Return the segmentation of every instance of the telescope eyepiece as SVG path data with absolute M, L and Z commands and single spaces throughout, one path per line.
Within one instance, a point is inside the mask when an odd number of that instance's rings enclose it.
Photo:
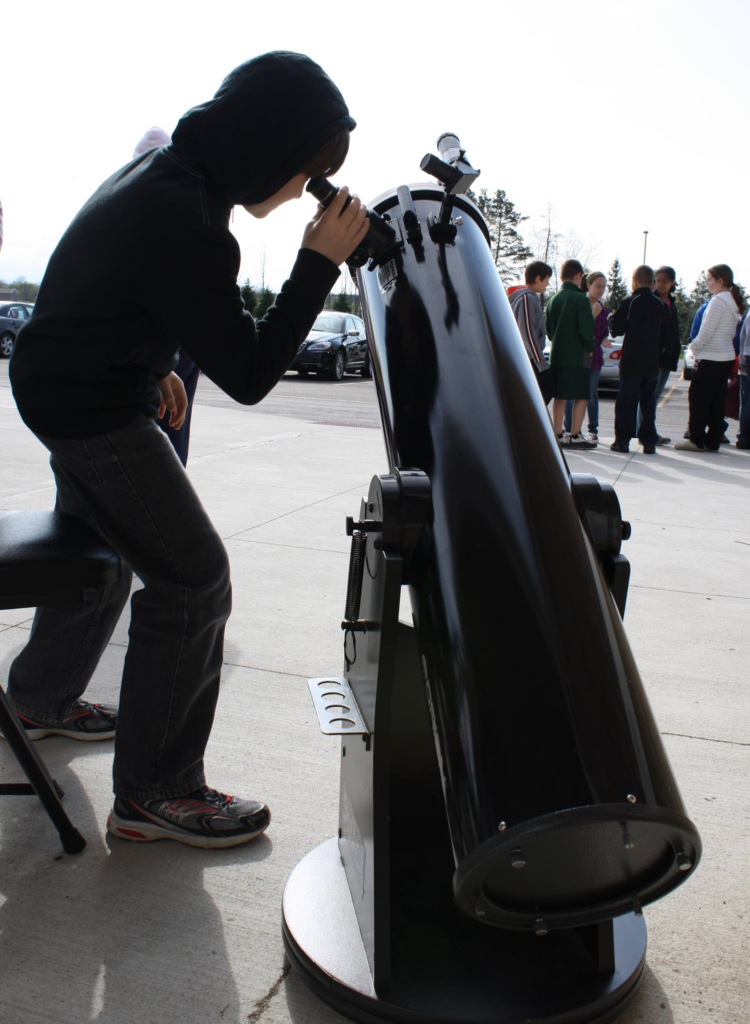
M 311 178 L 306 187 L 306 191 L 312 195 L 324 208 L 328 207 L 338 193 L 340 189 L 323 176 Z
M 349 266 L 355 269 L 363 266 L 371 259 L 376 262 L 394 247 L 396 236 L 393 228 L 374 211 L 368 211 L 369 229 L 365 239 L 350 256 L 346 261 Z M 323 176 L 311 178 L 306 187 L 306 191 L 316 198 L 323 208 L 328 208 L 340 189 Z M 350 193 L 345 202 L 341 212 L 347 208 L 352 198 Z

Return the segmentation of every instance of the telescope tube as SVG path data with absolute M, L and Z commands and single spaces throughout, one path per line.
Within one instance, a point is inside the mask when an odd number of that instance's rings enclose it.
M 446 193 L 438 186 L 425 185 L 386 192 L 371 207 L 395 227 L 403 244 L 391 260 L 357 272 L 390 467 L 422 469 L 432 481 L 432 509 L 410 564 L 408 581 L 455 862 L 454 893 L 463 911 L 486 923 L 538 932 L 593 923 L 635 909 L 665 894 L 692 872 L 700 856 L 700 838 L 688 819 L 617 610 L 574 504 L 569 476 L 490 252 L 486 225 L 473 202 L 457 195 L 452 213 L 455 243 L 430 234 Z M 422 230 L 408 236 L 403 217 L 416 212 Z

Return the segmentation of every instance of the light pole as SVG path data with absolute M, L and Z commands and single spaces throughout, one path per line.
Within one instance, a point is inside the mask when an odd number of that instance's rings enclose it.
M 646 263 L 647 239 L 648 233 L 650 233 L 646 230 L 643 232 L 644 236 L 643 262 L 644 266 Z

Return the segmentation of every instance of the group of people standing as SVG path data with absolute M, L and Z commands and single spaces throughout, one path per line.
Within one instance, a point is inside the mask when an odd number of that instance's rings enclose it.
M 657 432 L 656 407 L 671 372 L 677 370 L 681 352 L 680 326 L 674 294 L 677 286 L 675 269 L 666 265 L 655 271 L 644 264 L 633 271 L 631 294 L 612 312 L 602 304 L 608 281 L 600 271 L 586 275 L 579 260 L 565 260 L 560 271 L 562 286 L 542 310 L 541 299 L 549 284 L 553 269 L 537 260 L 525 269 L 525 284 L 509 288 L 508 297 L 546 405 L 551 402 L 552 423 L 561 446 L 574 449 L 592 449 L 598 445 L 598 386 L 606 350 L 614 338 L 623 337 L 615 414 L 615 437 L 611 450 L 628 453 L 631 440 L 637 437 L 645 454 L 655 454 L 657 447 L 672 442 Z M 746 321 L 739 327 L 745 313 L 745 304 L 730 267 L 720 264 L 709 269 L 707 278 L 711 299 L 697 312 L 691 332 L 690 346 L 697 360 L 689 392 L 690 421 L 683 439 L 674 448 L 691 451 L 718 451 L 721 443 L 726 442 L 724 413 L 728 380 L 739 355 L 740 389 L 740 427 L 736 447 L 750 449 L 750 333 Z M 551 342 L 549 360 L 545 354 L 547 336 Z M 582 432 L 584 419 L 588 413 L 588 434 Z

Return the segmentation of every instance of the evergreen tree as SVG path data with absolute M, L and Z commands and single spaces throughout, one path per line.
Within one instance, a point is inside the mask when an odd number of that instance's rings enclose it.
M 266 287 L 259 294 L 253 314 L 256 319 L 261 319 L 273 304 L 277 295 L 270 289 Z
M 529 218 L 515 209 L 515 205 L 508 199 L 505 190 L 497 190 L 491 197 L 486 189 L 481 189 L 478 196 L 469 190 L 466 195 L 474 201 L 480 210 L 487 224 L 490 234 L 492 255 L 502 281 L 506 284 L 518 278 L 523 268 L 535 255 L 525 242 L 518 227 Z
M 673 296 L 677 310 L 679 325 L 680 339 L 683 346 L 689 343 L 689 333 L 695 311 L 689 296 L 685 291 L 682 279 L 680 279 L 678 283 Z
M 623 277 L 619 258 L 615 257 L 609 272 L 608 281 L 608 289 L 604 301 L 604 306 L 613 313 L 621 304 L 628 295 L 628 290 Z
M 348 313 L 352 313 L 351 302 L 349 297 L 343 290 L 337 294 L 333 304 L 333 310 L 341 312 Z
M 258 300 L 258 296 L 255 290 L 246 277 L 244 284 L 241 287 L 240 291 L 246 311 L 252 315 L 255 311 Z
M 707 275 L 705 270 L 702 270 L 690 295 L 690 300 L 693 305 L 693 312 L 696 312 L 699 307 L 705 302 L 709 300 L 711 296 L 707 283 Z

